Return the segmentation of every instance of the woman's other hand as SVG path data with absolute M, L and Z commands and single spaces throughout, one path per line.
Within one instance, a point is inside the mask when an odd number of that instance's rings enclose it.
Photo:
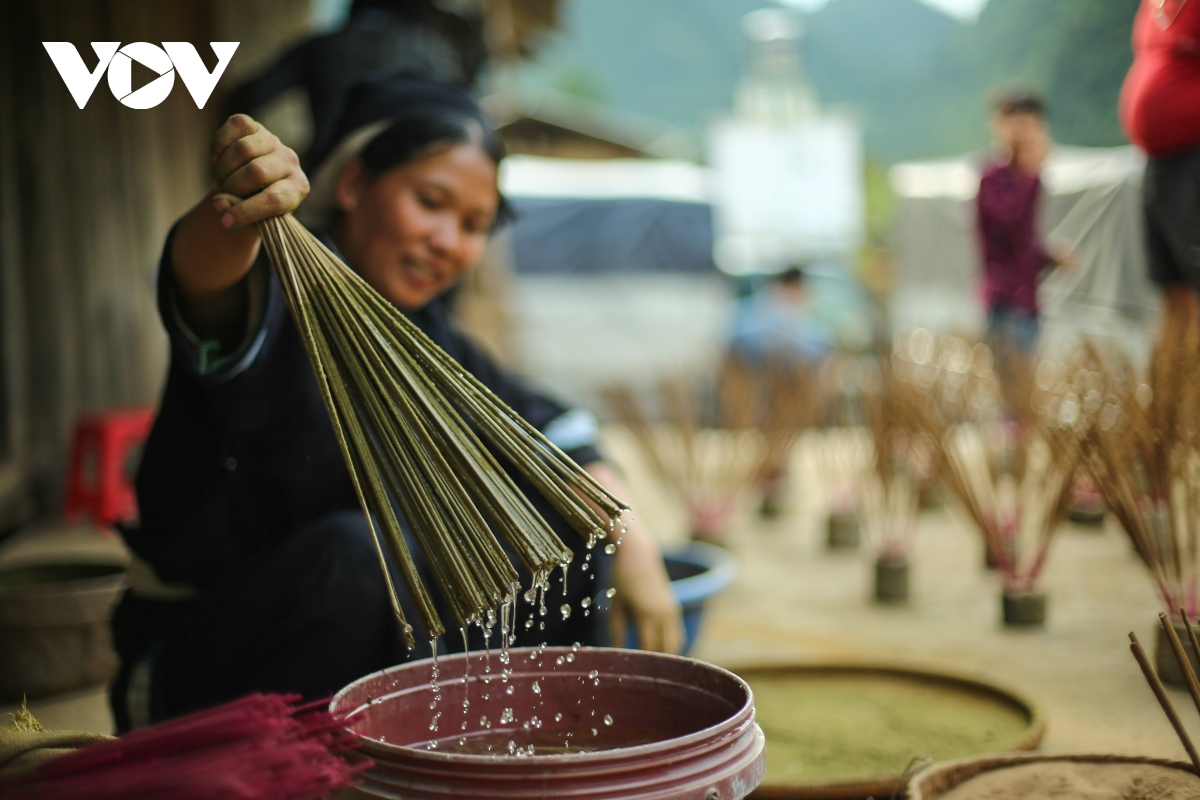
M 677 654 L 682 651 L 685 641 L 681 607 L 673 592 L 658 542 L 633 518 L 624 520 L 628 528 L 621 533 L 621 544 L 616 547 L 614 587 L 616 591 L 611 612 L 611 645 L 617 647 L 624 646 L 629 626 L 633 625 L 641 649 Z M 604 462 L 594 462 L 584 467 L 596 480 L 616 497 L 627 498 L 626 488 L 611 467 Z
M 659 546 L 643 532 L 635 533 L 635 525 L 631 522 L 617 551 L 614 585 L 616 593 L 611 614 L 613 646 L 624 646 L 628 626 L 632 624 L 637 633 L 639 648 L 647 650 L 677 654 L 682 651 L 685 640 L 681 607 L 672 590 Z

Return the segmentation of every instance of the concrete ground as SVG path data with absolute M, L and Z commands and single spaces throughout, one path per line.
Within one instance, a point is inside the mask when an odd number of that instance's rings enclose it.
M 983 570 L 980 539 L 952 509 L 927 512 L 920 519 L 915 550 L 911 605 L 885 609 L 870 603 L 870 561 L 866 552 L 835 554 L 824 549 L 822 521 L 825 513 L 820 469 L 807 451 L 801 451 L 793 475 L 792 506 L 783 517 L 765 522 L 747 511 L 734 527 L 727 544 L 741 564 L 738 579 L 730 590 L 713 601 L 694 656 L 725 666 L 853 660 L 922 666 L 991 679 L 1021 691 L 1044 710 L 1048 723 L 1044 750 L 1138 754 L 1183 759 L 1185 755 L 1129 653 L 1126 635 L 1134 630 L 1144 643 L 1153 644 L 1158 605 L 1150 580 L 1121 533 L 1111 525 L 1098 529 L 1068 525 L 1055 543 L 1044 582 L 1050 601 L 1047 628 L 1029 632 L 1006 630 L 999 624 L 999 578 Z M 669 495 L 660 488 L 621 430 L 607 431 L 608 447 L 626 471 L 634 514 L 665 540 L 682 537 L 683 517 Z M 87 529 L 29 531 L 3 544 L 0 564 L 50 554 L 56 557 L 79 551 L 104 560 L 122 556 L 119 543 Z M 92 687 L 61 696 L 31 699 L 29 709 L 50 728 L 112 731 L 103 687 Z M 1200 738 L 1200 724 L 1185 692 L 1170 693 L 1185 723 Z M 0 713 L 15 710 L 11 704 L 0 706 Z
M 1150 577 L 1115 523 L 1098 528 L 1067 523 L 1053 544 L 1043 586 L 1048 595 L 1048 622 L 1044 630 L 1008 630 L 1000 623 L 1000 577 L 984 569 L 982 540 L 953 506 L 924 512 L 918 522 L 910 579 L 911 603 L 903 607 L 883 607 L 871 602 L 873 565 L 866 548 L 851 553 L 831 552 L 825 546 L 826 495 L 821 466 L 812 456 L 811 436 L 798 453 L 792 477 L 791 508 L 780 518 L 765 521 L 746 507 L 726 542 L 739 563 L 739 575 L 731 589 L 712 602 L 693 656 L 722 666 L 853 661 L 921 667 L 990 680 L 1018 691 L 1043 709 L 1048 725 L 1042 748 L 1047 751 L 1135 754 L 1186 760 L 1186 756 L 1129 651 L 1127 634 L 1133 630 L 1152 656 L 1159 605 Z M 662 491 L 626 436 L 609 430 L 610 449 L 619 455 L 629 478 L 632 510 L 664 538 L 681 538 L 685 527 L 681 511 Z M 1170 691 L 1174 705 L 1194 737 L 1200 738 L 1200 720 L 1186 690 Z

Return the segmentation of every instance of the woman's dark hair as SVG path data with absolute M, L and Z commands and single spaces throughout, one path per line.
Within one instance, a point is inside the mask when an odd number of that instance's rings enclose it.
M 475 119 L 445 108 L 432 108 L 410 115 L 402 115 L 395 119 L 394 123 L 371 141 L 358 155 L 366 174 L 373 180 L 391 169 L 445 148 L 463 144 L 478 146 L 498 168 L 505 155 L 505 146 L 495 130 Z M 511 220 L 511 209 L 504 197 L 500 195 L 496 218 L 497 227 Z
M 348 95 L 344 112 L 325 141 L 313 143 L 305 167 L 314 174 L 343 140 L 371 124 L 386 123 L 386 127 L 357 153 L 366 174 L 373 179 L 396 167 L 454 145 L 469 144 L 479 147 L 498 168 L 505 155 L 504 144 L 475 101 L 463 88 L 410 73 L 374 77 L 355 86 Z M 504 196 L 500 194 L 496 220 L 497 227 L 512 219 L 512 211 Z

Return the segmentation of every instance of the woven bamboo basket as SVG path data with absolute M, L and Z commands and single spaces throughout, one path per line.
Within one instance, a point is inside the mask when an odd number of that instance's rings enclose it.
M 756 677 L 793 674 L 804 675 L 836 674 L 868 677 L 872 675 L 904 679 L 993 698 L 1001 703 L 1019 708 L 1027 716 L 1028 724 L 1018 740 L 1007 745 L 1017 751 L 1035 750 L 1045 735 L 1045 719 L 1040 709 L 1029 700 L 1011 689 L 970 677 L 915 668 L 860 662 L 856 663 L 797 665 L 750 666 L 732 670 L 753 685 Z M 756 800 L 864 800 L 871 797 L 886 800 L 900 789 L 904 776 L 898 771 L 892 774 L 868 775 L 854 778 L 793 783 L 772 783 L 770 774 L 751 796 Z
M 905 797 L 909 800 L 935 800 L 974 777 L 990 771 L 1033 763 L 1066 762 L 1089 764 L 1116 764 L 1149 765 L 1181 770 L 1195 776 L 1192 765 L 1177 761 L 1131 756 L 1084 754 L 1054 754 L 1010 753 L 1006 754 L 992 754 L 933 765 L 911 777 L 906 788 Z

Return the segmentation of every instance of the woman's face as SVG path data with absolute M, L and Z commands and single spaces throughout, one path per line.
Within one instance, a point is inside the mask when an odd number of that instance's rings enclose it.
M 395 305 L 406 310 L 419 309 L 452 286 L 481 256 L 497 212 L 499 200 L 496 166 L 483 150 L 472 144 L 458 144 L 395 167 L 372 180 L 363 172 L 361 162 L 353 161 L 343 170 L 336 189 L 337 206 L 343 212 L 333 237 L 351 265 L 372 286 Z

